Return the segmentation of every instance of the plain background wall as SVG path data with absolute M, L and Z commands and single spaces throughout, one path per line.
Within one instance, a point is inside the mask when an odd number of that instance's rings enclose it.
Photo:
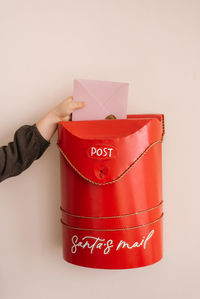
M 0 137 L 1 145 L 6 144 L 11 140 L 16 129 L 23 124 L 32 124 L 51 108 L 73 92 L 73 79 L 78 78 L 130 82 L 128 113 L 164 113 L 166 120 L 166 133 L 163 145 L 163 163 L 164 227 L 164 259 L 157 264 L 143 268 L 126 270 L 100 270 L 75 266 L 63 261 L 62 256 L 60 209 L 59 153 L 56 146 L 57 136 L 52 139 L 51 145 L 43 156 L 21 175 L 2 182 L 0 186 L 0 299 L 19 299 L 105 298 L 199 298 L 200 249 L 199 220 L 200 201 L 199 192 L 199 148 L 200 50 L 200 0 L 137 0 L 83 0 L 0 0 L 0 98 L 1 104 Z

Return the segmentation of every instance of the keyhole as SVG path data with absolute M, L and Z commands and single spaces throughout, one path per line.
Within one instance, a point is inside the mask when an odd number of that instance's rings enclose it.
M 101 177 L 99 178 L 102 178 L 103 170 L 100 170 L 99 176 Z

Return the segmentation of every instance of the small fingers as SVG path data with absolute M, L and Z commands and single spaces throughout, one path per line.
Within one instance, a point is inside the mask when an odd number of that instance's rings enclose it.
M 87 104 L 84 102 L 73 102 L 71 103 L 71 107 L 74 111 L 74 109 L 82 108 Z
M 63 101 L 67 101 L 65 102 L 69 103 L 73 102 L 73 96 L 69 96 L 68 98 Z

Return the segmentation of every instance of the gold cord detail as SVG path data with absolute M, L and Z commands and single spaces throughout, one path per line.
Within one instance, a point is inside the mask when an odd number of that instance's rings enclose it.
M 164 214 L 163 212 L 162 215 L 157 219 L 149 223 L 133 227 L 124 228 L 116 229 L 100 229 L 84 228 L 70 226 L 66 224 L 61 220 L 63 219 L 60 219 L 61 223 L 66 227 L 72 229 L 78 230 L 91 231 L 121 231 L 135 229 L 147 226 L 151 224 L 153 224 L 157 222 L 162 219 L 162 218 Z
M 61 206 L 60 209 L 64 214 L 75 217 L 76 218 L 93 219 L 107 219 L 120 218 L 128 216 L 132 216 L 143 213 L 151 211 L 156 209 L 160 207 L 163 203 L 163 201 L 161 201 L 158 205 L 152 208 L 145 210 L 140 211 L 133 213 L 121 215 L 113 216 L 84 216 L 68 213 L 69 212 L 65 211 Z
M 103 183 L 99 183 L 91 180 L 85 176 L 72 164 L 63 151 L 59 146 L 60 145 L 57 145 L 60 151 L 66 160 L 70 165 L 82 178 L 91 183 L 95 185 L 99 185 L 99 186 L 111 184 L 116 182 L 122 178 L 139 160 L 148 152 L 148 150 L 158 143 L 161 143 L 162 141 L 163 140 L 159 140 L 157 141 L 156 141 L 146 148 L 146 150 L 130 165 L 120 176 L 115 179 L 114 180 Z

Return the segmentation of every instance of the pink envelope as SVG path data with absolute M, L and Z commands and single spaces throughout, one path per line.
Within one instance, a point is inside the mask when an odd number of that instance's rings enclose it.
M 84 120 L 97 120 L 104 119 L 111 114 L 115 115 L 117 119 L 125 119 L 127 115 L 128 91 L 128 83 L 115 82 L 107 81 L 89 80 L 83 79 L 74 79 L 74 90 L 73 95 L 74 101 L 85 101 L 86 105 L 84 108 L 73 111 L 72 118 L 73 121 Z

